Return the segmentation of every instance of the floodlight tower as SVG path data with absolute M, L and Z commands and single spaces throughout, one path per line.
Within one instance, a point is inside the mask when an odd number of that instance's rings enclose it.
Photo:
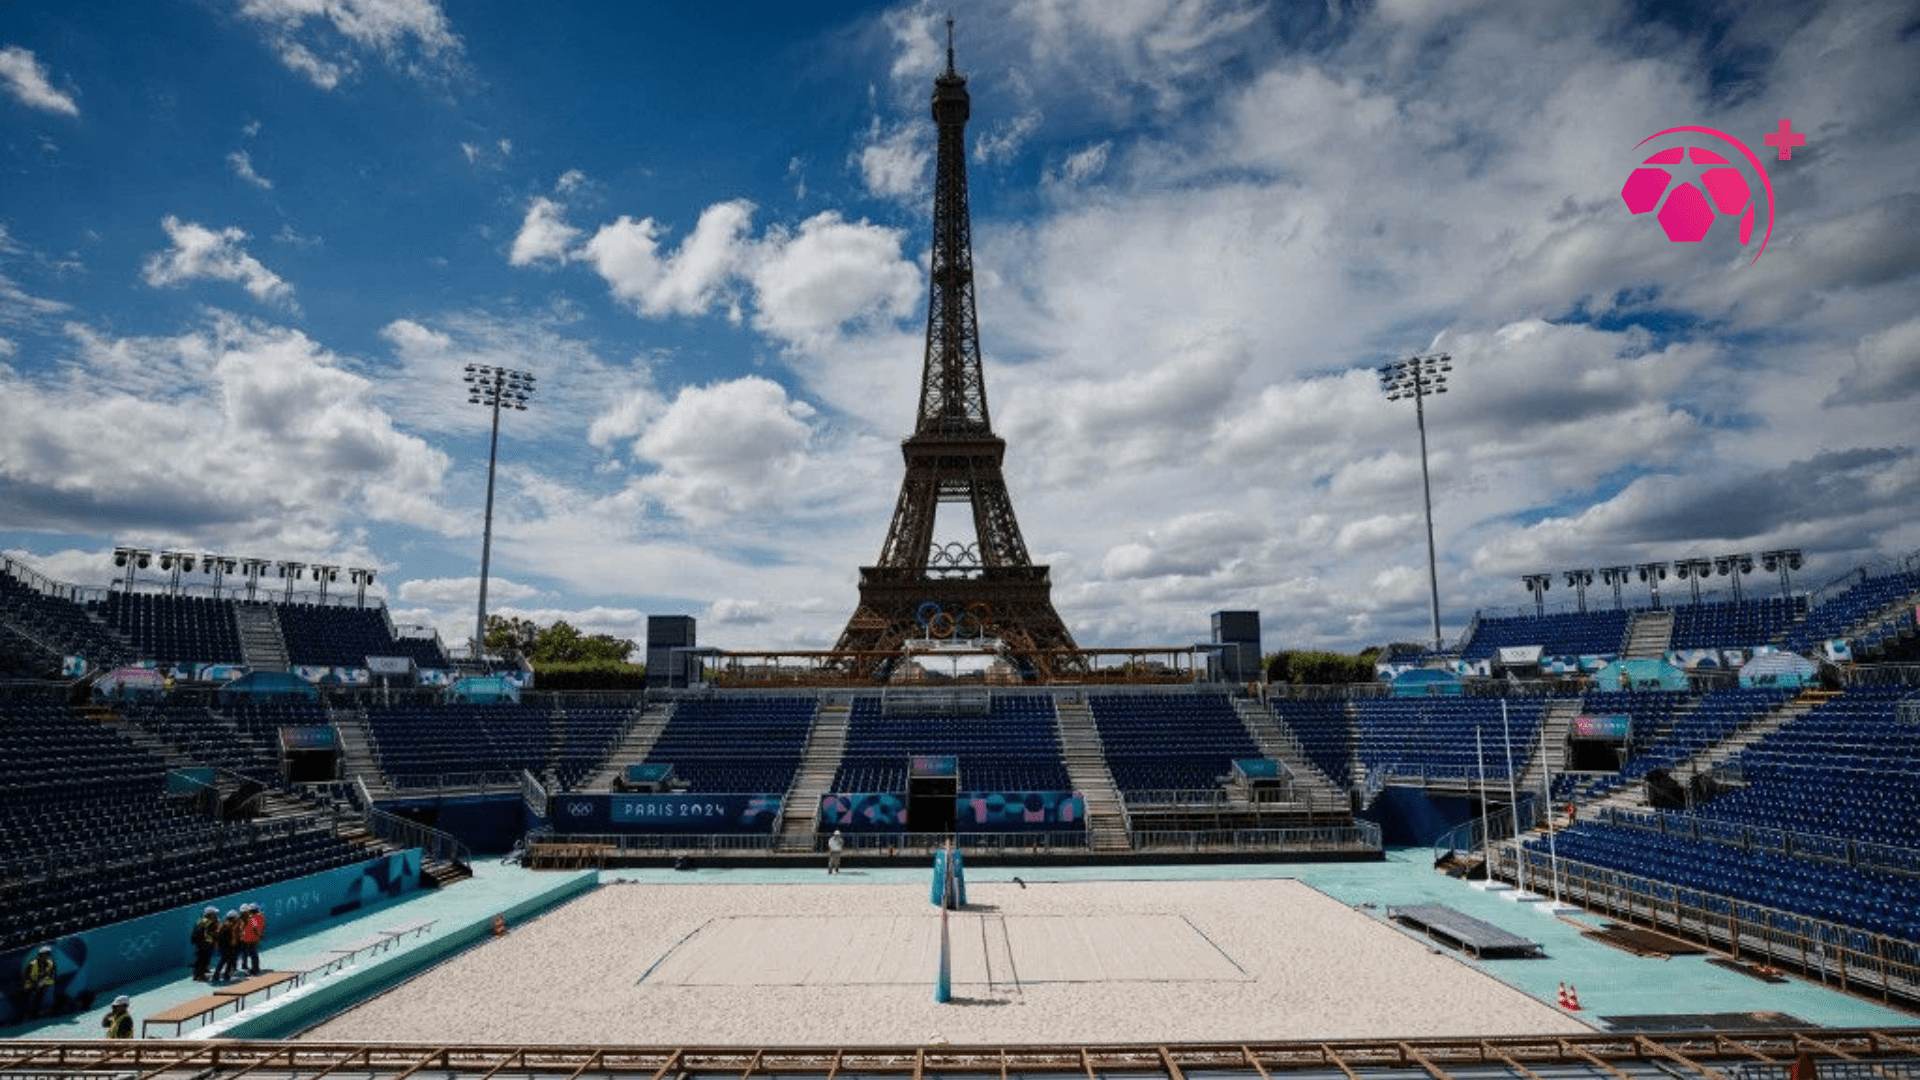
M 1586 611 L 1586 590 L 1593 582 L 1595 573 L 1590 569 L 1565 570 L 1564 575 L 1566 583 L 1576 589 L 1578 609 L 1583 615 Z
M 1544 593 L 1551 588 L 1552 576 L 1549 572 L 1523 575 L 1522 580 L 1526 588 L 1533 594 L 1536 604 L 1536 616 L 1544 616 Z
M 1712 573 L 1714 565 L 1712 561 L 1702 558 L 1693 558 L 1675 559 L 1673 565 L 1676 576 L 1690 583 L 1693 603 L 1697 605 L 1701 602 L 1700 597 L 1700 581 Z
M 1611 586 L 1616 610 L 1622 610 L 1624 606 L 1622 595 L 1622 585 L 1628 580 L 1635 567 L 1628 565 L 1615 565 L 1600 568 L 1600 573 L 1603 583 Z
M 535 388 L 535 376 L 530 373 L 496 366 L 468 364 L 465 368 L 464 381 L 468 384 L 469 404 L 477 404 L 492 409 L 492 421 L 476 631 L 474 642 L 474 660 L 484 665 L 484 645 L 491 538 L 500 415 L 502 408 L 524 411 Z
M 1740 553 L 1716 557 L 1713 561 L 1715 570 L 1722 576 L 1731 576 L 1734 601 L 1737 606 L 1744 602 L 1741 578 L 1745 573 L 1750 573 L 1754 568 L 1753 556 L 1749 553 Z
M 1664 562 L 1648 562 L 1635 565 L 1634 569 L 1639 580 L 1648 584 L 1650 592 L 1650 603 L 1654 610 L 1661 610 L 1661 600 L 1659 582 L 1667 576 L 1668 564 Z
M 1415 401 L 1417 425 L 1419 429 L 1427 543 L 1428 548 L 1433 648 L 1436 652 L 1442 650 L 1437 579 L 1437 557 L 1435 548 L 1426 434 L 1424 424 L 1424 396 L 1447 393 L 1446 376 L 1451 370 L 1451 354 L 1440 353 L 1413 357 L 1383 365 L 1379 370 L 1382 388 L 1390 402 L 1410 397 Z
M 1782 600 L 1788 599 L 1791 595 L 1790 570 L 1799 570 L 1803 564 L 1803 552 L 1799 549 L 1777 549 L 1762 552 L 1760 556 L 1764 570 L 1777 571 L 1780 579 Z

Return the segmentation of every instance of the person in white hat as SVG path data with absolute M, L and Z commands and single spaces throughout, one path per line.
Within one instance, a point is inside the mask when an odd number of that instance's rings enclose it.
M 22 983 L 25 1000 L 27 1019 L 36 1019 L 53 1004 L 58 971 L 51 946 L 42 945 L 28 962 L 22 974 Z
M 839 864 L 845 841 L 841 831 L 837 829 L 832 833 L 827 844 L 829 856 L 828 861 L 828 873 L 833 874 L 839 873 Z
M 201 916 L 190 932 L 190 942 L 194 950 L 193 977 L 194 981 L 207 981 L 220 922 L 219 912 L 217 908 L 210 905 L 204 908 Z
M 134 1026 L 130 1011 L 130 997 L 121 994 L 112 1003 L 110 1010 L 102 1019 L 101 1024 L 106 1030 L 106 1038 L 111 1039 L 133 1039 Z

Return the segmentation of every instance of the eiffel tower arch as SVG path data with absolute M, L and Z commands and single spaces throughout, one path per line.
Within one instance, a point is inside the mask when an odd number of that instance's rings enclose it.
M 834 651 L 853 655 L 856 672 L 867 676 L 912 640 L 994 638 L 1044 680 L 1064 667 L 1081 667 L 1074 640 L 1052 605 L 1049 567 L 1034 565 L 1023 541 L 1003 474 L 1005 442 L 992 432 L 981 361 L 972 266 L 965 146 L 970 103 L 966 79 L 955 70 L 950 21 L 946 68 L 934 81 L 932 112 L 938 132 L 928 314 L 922 383 L 914 433 L 902 443 L 905 474 L 891 524 L 877 563 L 860 568 L 859 602 Z M 937 543 L 934 525 L 939 503 L 969 504 L 974 541 Z

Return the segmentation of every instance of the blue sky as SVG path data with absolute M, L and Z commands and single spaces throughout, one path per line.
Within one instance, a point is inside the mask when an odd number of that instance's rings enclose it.
M 1477 607 L 1527 604 L 1522 573 L 1799 546 L 1815 586 L 1864 561 L 1920 549 L 1914 407 L 1920 395 L 1920 6 L 1892 4 L 1267 4 L 1229 0 L 1059 1 L 956 5 L 958 62 L 971 79 L 970 172 L 980 322 L 991 406 L 1027 546 L 1053 568 L 1056 604 L 1082 644 L 1117 646 L 1195 641 L 1213 609 L 1259 608 L 1271 647 L 1354 646 L 1426 636 L 1426 572 L 1414 417 L 1378 391 L 1377 364 L 1436 347 L 1454 355 L 1453 392 L 1428 403 L 1444 630 L 1454 636 Z M 539 376 L 532 408 L 504 420 L 491 608 L 639 638 L 646 613 L 697 615 L 703 643 L 740 648 L 825 647 L 842 628 L 890 518 L 921 365 L 933 127 L 925 111 L 948 8 L 923 4 L 499 4 L 397 0 L 242 0 L 96 5 L 12 1 L 0 14 L 0 542 L 59 579 L 104 584 L 116 543 L 373 567 L 397 621 L 467 633 L 476 591 L 488 419 L 462 392 L 464 363 L 501 363 Z M 1649 134 L 1687 124 L 1724 130 L 1760 152 L 1775 190 L 1775 232 L 1757 262 L 1722 220 L 1702 244 L 1674 244 L 1619 196 Z M 1808 139 L 1784 162 L 1760 142 L 1785 117 Z

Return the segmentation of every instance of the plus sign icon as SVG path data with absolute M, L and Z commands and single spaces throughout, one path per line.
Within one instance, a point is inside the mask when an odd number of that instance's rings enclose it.
M 1675 143 L 1646 156 L 1625 180 L 1619 192 L 1632 216 L 1652 214 L 1670 241 L 1695 244 L 1716 236 L 1749 248 L 1759 236 L 1750 264 L 1763 252 L 1774 228 L 1775 206 L 1772 182 L 1759 156 L 1747 144 L 1715 128 L 1685 126 L 1654 133 L 1636 145 L 1636 149 L 1656 140 Z M 1790 130 L 1790 121 L 1782 119 L 1779 132 L 1765 136 L 1764 144 L 1779 147 L 1780 160 L 1790 160 L 1792 147 L 1805 144 L 1805 135 Z

